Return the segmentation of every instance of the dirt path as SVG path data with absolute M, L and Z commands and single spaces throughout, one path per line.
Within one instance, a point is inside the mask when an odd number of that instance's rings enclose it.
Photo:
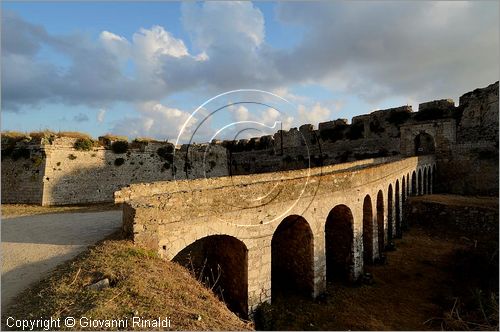
M 61 263 L 75 256 L 90 245 L 102 239 L 118 229 L 121 225 L 121 211 L 100 212 L 51 214 L 16 217 L 2 219 L 1 232 L 2 265 L 1 280 L 1 302 L 4 309 L 15 296 L 34 282 L 39 280 L 55 267 Z

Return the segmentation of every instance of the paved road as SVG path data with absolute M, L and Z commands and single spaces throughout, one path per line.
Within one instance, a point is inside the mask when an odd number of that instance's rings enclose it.
M 63 262 L 72 258 L 81 252 L 90 245 L 100 240 L 117 230 L 121 225 L 121 211 L 105 211 L 107 212 L 69 213 L 51 214 L 16 217 L 2 219 L 1 232 L 2 265 L 1 278 L 1 302 L 4 309 L 14 297 L 31 284 L 39 280 L 55 267 Z

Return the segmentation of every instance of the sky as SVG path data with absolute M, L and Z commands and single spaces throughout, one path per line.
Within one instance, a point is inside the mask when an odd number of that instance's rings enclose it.
M 459 96 L 478 87 L 485 87 L 499 79 L 499 1 L 445 2 L 408 1 L 300 2 L 86 2 L 3 2 L 1 6 L 1 129 L 29 132 L 48 129 L 58 131 L 82 131 L 96 137 L 109 133 L 135 138 L 146 137 L 181 142 L 258 136 L 308 123 L 316 126 L 321 122 L 364 114 L 381 109 L 411 104 L 416 112 L 419 103 L 437 99 L 453 98 L 457 105 Z

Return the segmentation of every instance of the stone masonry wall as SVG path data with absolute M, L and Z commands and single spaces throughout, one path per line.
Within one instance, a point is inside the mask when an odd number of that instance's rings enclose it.
M 160 147 L 173 145 L 165 143 L 150 143 L 133 144 L 127 153 L 115 154 L 106 146 L 97 147 L 88 152 L 73 149 L 74 139 L 68 138 L 20 143 L 32 152 L 14 160 L 8 152 L 11 147 L 2 144 L 2 202 L 48 204 L 65 204 L 112 201 L 113 192 L 131 183 L 146 182 L 176 179 L 251 174 L 300 169 L 337 164 L 372 158 L 415 155 L 415 138 L 419 133 L 430 134 L 434 142 L 438 166 L 436 191 L 463 194 L 493 195 L 498 193 L 498 81 L 490 86 L 467 93 L 462 96 L 458 107 L 449 99 L 438 100 L 419 104 L 419 112 L 413 112 L 411 106 L 406 106 L 376 111 L 369 114 L 353 117 L 351 125 L 344 119 L 320 123 L 317 130 L 309 124 L 261 137 L 201 145 L 182 146 L 175 150 L 175 156 L 160 156 L 157 152 Z
M 479 205 L 469 204 L 456 204 L 452 202 L 440 201 L 434 201 L 431 199 L 424 199 L 420 197 L 411 197 L 405 205 L 404 212 L 404 217 L 409 224 L 425 224 L 426 227 L 431 227 L 437 229 L 445 229 L 445 232 L 460 232 L 469 238 L 482 237 L 492 237 L 498 239 L 499 223 L 498 204 L 489 206 L 486 204 Z M 454 196 L 449 196 L 452 200 Z
M 11 147 L 7 146 L 2 151 L 1 180 L 1 191 L 2 203 L 13 203 L 36 204 L 40 204 L 42 199 L 43 189 L 42 180 L 44 172 L 46 160 L 44 151 L 37 146 L 24 143 L 19 143 L 19 149 L 15 150 Z
M 104 146 L 97 146 L 88 151 L 81 151 L 74 148 L 75 138 L 61 137 L 44 143 L 31 141 L 27 146 L 40 155 L 41 161 L 34 161 L 35 152 L 27 159 L 22 158 L 15 160 L 10 156 L 4 156 L 2 163 L 2 203 L 30 203 L 46 205 L 80 204 L 85 203 L 112 202 L 114 192 L 132 183 L 150 182 L 177 179 L 220 176 L 227 175 L 226 150 L 220 146 L 203 145 L 190 147 L 188 152 L 185 147 L 177 148 L 174 153 L 159 153 L 160 148 L 170 147 L 173 151 L 173 145 L 169 143 L 149 143 L 131 144 L 125 153 L 116 153 Z

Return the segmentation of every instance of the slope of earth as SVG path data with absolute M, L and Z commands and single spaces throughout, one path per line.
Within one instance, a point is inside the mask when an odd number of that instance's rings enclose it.
M 84 317 L 101 320 L 128 319 L 128 330 L 158 330 L 158 328 L 150 328 L 132 325 L 132 316 L 147 319 L 170 318 L 170 330 L 247 330 L 253 328 L 250 324 L 242 321 L 219 301 L 214 294 L 192 278 L 186 269 L 176 264 L 159 259 L 156 254 L 136 247 L 129 241 L 121 239 L 118 235 L 114 235 L 71 260 L 57 267 L 54 272 L 16 298 L 11 306 L 2 312 L 2 329 L 11 329 L 6 326 L 6 319 L 10 316 L 16 319 L 42 318 L 65 318 L 69 316 L 76 318 L 76 325 L 71 329 L 78 330 L 110 330 L 110 328 L 96 326 L 86 327 L 79 325 L 79 318 Z M 100 290 L 92 290 L 88 286 L 108 278 L 110 286 Z M 61 329 L 67 329 L 61 324 Z

